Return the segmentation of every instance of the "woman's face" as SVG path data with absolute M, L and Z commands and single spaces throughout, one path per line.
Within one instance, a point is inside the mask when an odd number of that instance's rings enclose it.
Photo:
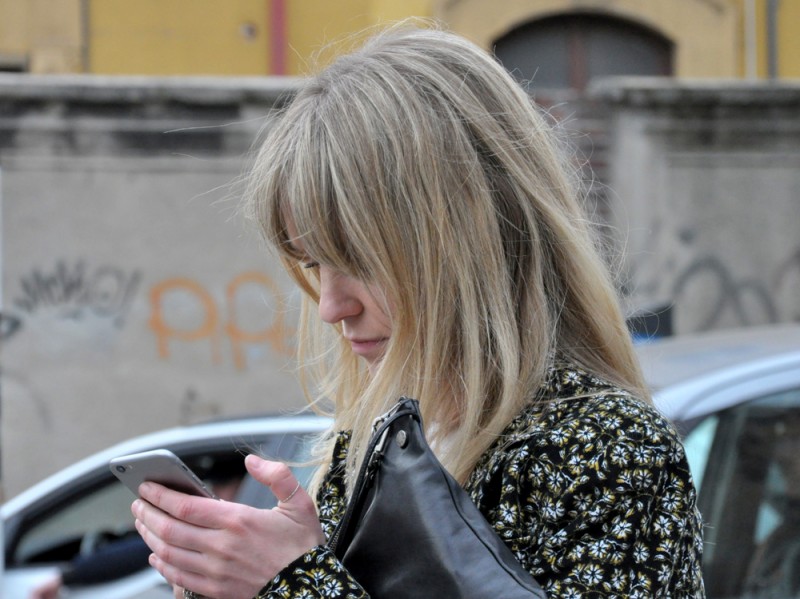
M 366 362 L 371 373 L 375 370 L 383 356 L 392 331 L 391 320 L 391 310 L 383 292 L 375 286 L 367 284 L 349 275 L 337 271 L 324 265 L 316 265 L 319 271 L 320 285 L 319 314 L 322 320 L 330 324 L 341 323 L 342 333 L 354 352 Z
M 302 264 L 303 268 L 316 269 L 319 277 L 319 316 L 325 322 L 331 324 L 341 323 L 341 329 L 353 352 L 366 362 L 370 373 L 374 373 L 383 356 L 392 332 L 392 305 L 387 300 L 384 292 L 378 286 L 367 283 L 324 264 L 320 264 L 310 259 Z M 305 251 L 302 241 L 290 228 L 291 242 L 295 250 L 302 255 Z

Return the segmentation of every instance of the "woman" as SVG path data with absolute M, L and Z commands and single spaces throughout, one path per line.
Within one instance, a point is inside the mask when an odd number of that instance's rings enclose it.
M 151 562 L 171 583 L 210 597 L 364 597 L 368 596 L 324 544 L 342 514 L 374 420 L 404 395 L 419 398 L 429 440 L 443 464 L 463 484 L 480 510 L 550 597 L 634 596 L 703 596 L 700 572 L 701 528 L 691 476 L 676 431 L 651 407 L 609 275 L 595 248 L 588 223 L 547 124 L 518 85 L 490 56 L 465 40 L 446 32 L 399 27 L 372 38 L 361 50 L 340 59 L 306 84 L 270 131 L 257 158 L 250 193 L 254 215 L 306 297 L 300 351 L 322 397 L 333 402 L 333 431 L 321 448 L 322 462 L 310 496 L 299 488 L 287 467 L 249 455 L 246 466 L 282 501 L 269 512 L 185 496 L 148 483 L 133 508 L 139 530 L 154 553 Z

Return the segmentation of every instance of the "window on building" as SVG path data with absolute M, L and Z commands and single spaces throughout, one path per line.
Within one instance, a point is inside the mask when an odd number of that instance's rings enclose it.
M 617 75 L 672 75 L 673 45 L 669 40 L 654 31 L 628 21 L 599 15 L 569 14 L 537 20 L 518 27 L 496 41 L 495 52 L 500 61 L 522 82 L 543 89 L 561 89 L 568 88 L 583 90 L 593 78 Z
M 19 54 L 11 54 L 0 52 L 0 72 L 26 72 L 28 69 L 28 62 L 26 56 Z

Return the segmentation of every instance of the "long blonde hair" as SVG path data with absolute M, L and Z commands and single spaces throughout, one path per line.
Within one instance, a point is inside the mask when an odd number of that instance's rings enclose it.
M 577 193 L 548 123 L 509 74 L 487 53 L 461 37 L 439 30 L 399 26 L 374 36 L 359 51 L 343 56 L 304 85 L 269 132 L 259 151 L 250 181 L 250 205 L 269 242 L 278 249 L 288 271 L 305 292 L 300 344 L 302 361 L 317 386 L 311 393 L 333 401 L 334 429 L 353 431 L 346 471 L 351 477 L 362 457 L 373 419 L 404 395 L 418 398 L 432 441 L 443 441 L 440 459 L 458 480 L 464 481 L 487 448 L 536 393 L 554 356 L 561 356 L 641 396 L 645 388 L 608 270 L 600 257 Z M 318 279 L 300 266 L 286 226 L 298 232 L 307 256 L 383 289 L 394 306 L 392 335 L 379 369 L 371 377 L 341 337 L 338 328 L 322 324 L 316 314 Z

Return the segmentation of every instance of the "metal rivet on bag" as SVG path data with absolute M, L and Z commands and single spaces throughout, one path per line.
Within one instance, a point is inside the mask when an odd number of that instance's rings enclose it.
M 396 437 L 396 442 L 400 448 L 405 448 L 408 442 L 408 436 L 405 430 L 400 430 Z

